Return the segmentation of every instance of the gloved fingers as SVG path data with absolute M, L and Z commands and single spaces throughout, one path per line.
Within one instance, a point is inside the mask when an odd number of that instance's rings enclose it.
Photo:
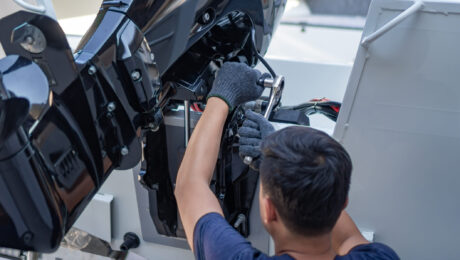
M 258 160 L 254 160 L 250 165 L 250 168 L 255 171 L 259 171 L 261 162 L 261 159 L 256 159 Z
M 222 66 L 218 72 L 212 88 L 207 97 L 218 97 L 225 101 L 229 107 L 231 111 L 237 106 L 250 101 L 255 100 L 260 97 L 264 89 L 263 86 L 259 86 L 257 83 L 261 75 L 261 72 L 252 68 L 244 63 L 226 62 Z
M 253 97 L 252 100 L 255 100 L 261 97 L 265 89 L 264 87 L 257 84 L 258 80 L 257 78 L 255 85 L 256 93 L 256 97 Z
M 268 123 L 268 120 L 264 118 L 264 116 L 258 113 L 253 112 L 253 111 L 248 109 L 245 114 L 246 118 L 250 120 L 255 122 L 260 125 L 261 122 L 265 122 L 266 120 Z
M 265 118 L 260 114 L 254 112 L 250 110 L 246 110 L 246 120 L 250 120 L 255 122 L 258 124 L 258 128 L 260 131 L 262 139 L 274 132 L 275 129 L 274 128 L 272 124 Z
M 244 137 L 240 137 L 239 141 L 240 145 L 249 145 L 258 147 L 260 144 L 261 143 L 261 139 L 259 138 L 252 138 Z
M 251 86 L 252 87 L 254 87 L 254 96 L 250 99 L 254 100 L 260 97 L 265 89 L 264 86 L 259 85 L 258 83 L 261 78 L 262 77 L 263 77 L 262 73 L 258 70 L 250 67 L 245 64 L 243 65 L 246 66 L 245 70 L 248 75 L 247 79 L 250 80 Z
M 263 82 L 265 79 L 268 79 L 272 78 L 271 74 L 267 73 L 263 73 L 259 78 L 258 82 L 261 81 Z
M 245 119 L 243 123 L 242 127 L 246 127 L 256 129 L 258 130 L 259 128 L 259 124 L 258 126 L 257 122 L 255 122 L 249 119 Z
M 259 138 L 260 140 L 261 135 L 259 130 L 253 128 L 242 126 L 238 131 L 240 137 L 255 138 Z
M 245 78 L 251 81 L 251 83 L 252 83 L 256 84 L 260 78 L 261 78 L 262 74 L 259 70 L 252 68 L 246 64 L 244 63 L 238 63 L 240 67 L 238 67 L 239 71 L 245 74 Z
M 221 74 L 226 74 L 227 72 L 231 72 L 235 70 L 243 71 L 247 70 L 247 65 L 242 63 L 236 62 L 225 62 L 221 67 L 217 74 L 218 76 Z
M 240 157 L 244 159 L 244 158 L 248 156 L 253 158 L 257 158 L 260 156 L 260 152 L 259 148 L 254 148 L 256 147 L 248 145 L 244 145 L 239 147 L 239 153 Z
M 264 74 L 262 74 L 259 70 L 255 69 L 253 69 L 248 66 L 249 70 L 250 68 L 252 72 L 253 73 L 256 80 L 257 83 L 258 81 Z
M 217 75 L 218 78 L 220 74 L 224 75 L 225 74 L 230 74 L 235 77 L 239 76 L 244 75 L 243 77 L 248 80 L 252 81 L 256 83 L 258 79 L 262 76 L 262 74 L 259 70 L 251 68 L 251 67 L 244 63 L 234 62 L 225 62 L 221 67 Z M 235 73 L 237 74 L 239 75 L 235 75 Z

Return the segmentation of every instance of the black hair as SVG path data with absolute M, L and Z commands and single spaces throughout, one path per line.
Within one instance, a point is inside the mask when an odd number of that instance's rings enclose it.
M 266 138 L 261 145 L 263 157 L 260 167 L 260 175 L 264 191 L 273 203 L 286 227 L 292 232 L 307 236 L 315 236 L 330 232 L 337 221 L 345 205 L 348 196 L 352 167 L 351 159 L 342 145 L 325 133 L 311 128 L 295 126 L 283 129 L 274 133 Z

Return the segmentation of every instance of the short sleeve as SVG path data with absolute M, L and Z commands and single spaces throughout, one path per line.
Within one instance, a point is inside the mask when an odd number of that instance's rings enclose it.
M 202 260 L 221 259 L 237 259 L 239 254 L 252 250 L 251 244 L 234 229 L 228 223 L 220 214 L 214 213 L 209 213 L 202 217 L 197 223 L 194 230 L 193 245 L 194 243 L 194 252 L 196 259 Z
M 400 259 L 393 249 L 383 244 L 379 243 L 371 243 L 357 246 L 352 249 L 347 255 L 335 258 L 338 260 L 362 260 L 366 259 L 385 260 L 398 260 Z

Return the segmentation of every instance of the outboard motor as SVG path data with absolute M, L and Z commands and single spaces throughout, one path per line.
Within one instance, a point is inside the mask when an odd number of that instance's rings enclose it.
M 198 109 L 203 108 L 215 74 L 224 61 L 236 61 L 255 66 L 259 58 L 266 52 L 272 35 L 284 9 L 286 0 L 187 0 L 183 1 L 149 0 L 129 0 L 113 1 L 105 0 L 95 20 L 73 55 L 62 30 L 56 21 L 46 16 L 22 11 L 0 19 L 0 41 L 7 56 L 0 60 L 0 246 L 28 251 L 49 252 L 56 250 L 64 236 L 114 169 L 131 169 L 144 159 L 141 182 L 151 195 L 152 210 L 151 216 L 159 233 L 169 236 L 182 236 L 173 194 L 175 175 L 168 166 L 165 115 L 191 103 Z M 216 174 L 216 195 L 221 197 L 228 221 L 235 221 L 239 215 L 248 213 L 257 182 L 257 175 L 236 185 L 239 176 L 248 170 L 241 162 L 227 161 Z M 228 129 L 236 128 L 241 120 L 241 110 L 236 110 L 227 124 Z M 229 163 L 236 164 L 234 177 L 228 179 Z M 232 149 L 223 149 L 223 155 L 228 158 L 234 158 Z M 248 189 L 247 197 L 233 194 L 242 188 Z M 231 147 L 234 137 L 227 136 L 227 147 Z M 246 227 L 239 230 L 243 233 L 249 232 Z

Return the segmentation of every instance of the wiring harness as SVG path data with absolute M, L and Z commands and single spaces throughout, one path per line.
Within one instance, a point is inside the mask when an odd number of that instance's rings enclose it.
M 282 107 L 279 109 L 294 110 L 299 110 L 308 116 L 315 114 L 321 114 L 336 122 L 341 108 L 341 103 L 334 101 L 332 101 L 326 98 L 320 99 L 313 99 L 308 102 L 295 106 L 286 107 Z

